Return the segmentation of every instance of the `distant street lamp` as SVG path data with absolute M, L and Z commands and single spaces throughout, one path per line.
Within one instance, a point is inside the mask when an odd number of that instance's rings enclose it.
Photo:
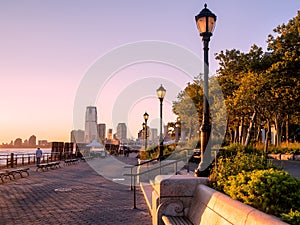
M 160 101 L 160 129 L 159 146 L 158 144 L 159 152 L 159 159 L 160 161 L 163 155 L 163 142 L 162 125 L 162 110 L 163 100 L 165 96 L 166 92 L 166 89 L 161 85 L 157 90 L 157 94 L 158 98 Z
M 145 151 L 147 151 L 147 139 L 148 135 L 147 128 L 147 123 L 149 116 L 149 115 L 146 111 L 143 116 L 144 117 L 145 125 Z M 150 157 L 150 152 L 149 155 Z
M 201 133 L 201 161 L 198 167 L 195 171 L 195 176 L 200 176 L 204 168 L 204 154 L 206 147 L 208 147 L 207 151 L 212 150 L 207 146 L 211 130 L 210 117 L 208 98 L 209 97 L 208 88 L 208 83 L 209 65 L 208 58 L 209 44 L 210 38 L 214 29 L 216 20 L 216 15 L 211 12 L 207 7 L 206 3 L 201 11 L 195 18 L 198 30 L 203 42 L 204 48 L 204 82 L 203 93 L 204 91 L 203 100 L 203 121 L 200 129 Z

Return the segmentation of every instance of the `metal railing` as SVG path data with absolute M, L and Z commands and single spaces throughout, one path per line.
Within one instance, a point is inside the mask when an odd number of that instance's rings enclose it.
M 16 167 L 22 165 L 22 166 L 25 165 L 35 164 L 36 162 L 36 154 L 34 153 L 11 153 L 7 154 L 0 154 L 0 168 L 11 168 Z M 63 158 L 67 158 L 61 156 L 60 152 L 54 152 L 50 153 L 43 153 L 43 154 L 41 158 L 41 163 L 47 163 L 49 162 L 61 160 Z
M 189 171 L 189 160 L 192 155 L 193 154 L 189 154 L 189 151 L 193 151 L 193 149 L 179 149 L 181 150 L 176 150 L 177 152 L 176 153 L 186 152 L 187 153 L 177 159 L 165 160 L 159 160 L 159 158 L 157 158 L 140 163 L 135 165 L 129 166 L 125 166 L 125 168 L 130 168 L 131 170 L 130 174 L 122 174 L 125 176 L 130 176 L 131 180 L 130 189 L 133 190 L 133 195 L 134 207 L 132 208 L 136 209 L 136 188 L 137 178 L 141 178 L 141 175 L 148 174 L 156 170 L 159 170 L 159 175 L 163 174 L 162 173 L 162 169 L 169 166 L 173 165 L 174 170 L 173 174 L 177 175 L 179 170 L 182 168 L 178 168 L 178 163 L 180 162 L 184 162 L 187 168 L 188 173 Z M 133 170 L 144 165 L 150 164 L 151 162 L 152 168 L 150 168 L 146 170 L 141 172 L 133 173 Z M 157 162 L 155 163 L 153 165 L 153 162 Z
M 123 167 L 126 168 L 130 168 L 130 175 L 126 174 L 123 175 L 125 176 L 131 176 L 131 182 L 130 189 L 133 190 L 133 169 L 134 169 L 140 166 L 149 164 L 155 161 L 157 161 L 160 159 L 158 158 L 153 158 L 155 159 L 148 160 L 141 163 L 139 163 L 135 165 L 128 165 Z

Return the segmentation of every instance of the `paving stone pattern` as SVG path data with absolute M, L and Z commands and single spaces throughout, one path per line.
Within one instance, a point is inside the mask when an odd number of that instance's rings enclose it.
M 45 172 L 36 172 L 35 167 L 31 167 L 29 177 L 17 179 L 0 185 L 0 225 L 21 225 L 53 224 L 58 225 L 63 224 L 74 225 L 78 224 L 83 225 L 90 225 L 97 224 L 104 225 L 117 224 L 127 225 L 136 224 L 151 225 L 151 218 L 141 191 L 137 189 L 137 209 L 133 209 L 133 193 L 128 187 L 105 179 L 99 175 L 89 167 L 88 163 L 80 162 L 79 164 L 67 166 Z

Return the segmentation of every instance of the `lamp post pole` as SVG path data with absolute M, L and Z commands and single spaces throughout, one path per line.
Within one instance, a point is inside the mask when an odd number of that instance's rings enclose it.
M 212 32 L 214 28 L 216 20 L 216 15 L 212 13 L 208 8 L 207 10 L 207 6 L 205 3 L 204 8 L 195 18 L 199 32 L 202 37 L 204 54 L 204 71 L 203 104 L 203 117 L 202 124 L 200 128 L 201 134 L 200 138 L 201 146 L 201 161 L 198 166 L 198 167 L 195 171 L 195 176 L 199 176 L 203 175 L 203 171 L 208 167 L 207 163 L 208 163 L 207 157 L 210 157 L 210 150 L 211 152 L 210 146 L 208 146 L 209 137 L 211 132 L 210 116 L 208 98 L 209 98 L 208 85 L 209 64 L 208 57 L 209 45 L 210 37 L 212 36 Z M 207 151 L 206 153 L 205 155 L 205 151 Z
M 159 146 L 159 157 L 160 159 L 163 155 L 163 141 L 162 126 L 162 110 L 163 102 L 163 98 L 160 98 L 160 131 Z
M 163 156 L 163 142 L 162 125 L 162 111 L 163 101 L 166 91 L 162 85 L 157 89 L 157 94 L 158 98 L 160 101 L 160 128 L 159 145 L 158 144 L 159 152 L 159 160 L 161 160 Z
M 147 127 L 147 123 L 149 116 L 149 115 L 146 111 L 143 116 L 144 116 L 145 124 L 145 151 L 147 151 L 147 140 L 148 134 L 147 129 L 148 131 Z M 149 153 L 149 158 L 150 156 L 150 151 Z

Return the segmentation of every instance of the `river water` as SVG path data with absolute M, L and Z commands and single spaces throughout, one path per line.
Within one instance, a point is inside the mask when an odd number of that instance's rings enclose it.
M 23 153 L 35 153 L 36 149 L 37 148 L 0 148 L 0 152 L 1 156 L 3 154 L 18 153 L 22 154 Z M 41 148 L 41 150 L 45 153 L 51 153 L 51 148 L 44 148 L 46 149 Z
M 13 154 L 18 157 L 18 159 L 22 157 L 23 154 L 30 154 L 32 158 L 35 153 L 36 149 L 37 148 L 0 148 L 0 166 L 3 165 L 5 165 L 7 161 L 7 157 L 10 157 L 11 153 L 15 153 Z M 46 149 L 41 148 L 44 154 L 45 153 L 51 153 L 51 148 L 44 148 Z M 26 162 L 28 158 L 26 157 L 24 158 L 26 158 L 25 162 Z

